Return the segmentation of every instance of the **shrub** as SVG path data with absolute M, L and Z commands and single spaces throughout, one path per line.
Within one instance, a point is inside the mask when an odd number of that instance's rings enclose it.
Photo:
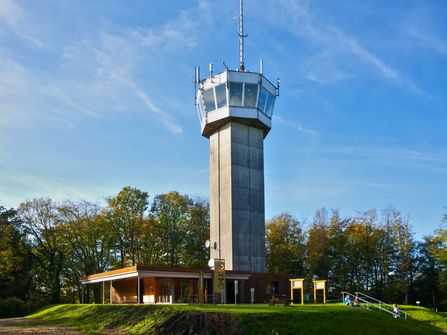
M 0 299 L 0 318 L 13 317 L 17 317 L 26 315 L 28 312 L 28 306 L 20 299 L 13 297 L 12 298 Z

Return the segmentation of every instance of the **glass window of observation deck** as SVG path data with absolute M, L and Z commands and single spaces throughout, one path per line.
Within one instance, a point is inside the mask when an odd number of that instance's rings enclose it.
M 267 97 L 268 97 L 266 104 L 265 110 L 265 114 L 270 117 L 272 116 L 275 99 L 275 98 L 276 97 L 269 93 L 267 93 Z
M 208 112 L 212 111 L 216 109 L 214 96 L 214 92 L 212 88 L 211 89 L 205 90 L 203 95 L 205 104 L 205 108 L 207 112 Z
M 242 106 L 242 96 L 243 84 L 241 83 L 230 82 L 229 84 L 230 88 L 230 106 Z
M 258 85 L 256 84 L 251 84 L 245 83 L 244 96 L 244 107 L 253 108 L 257 107 L 256 106 L 256 101 L 257 97 Z
M 217 108 L 220 108 L 226 106 L 227 102 L 226 93 L 226 84 L 222 84 L 215 87 L 216 99 Z
M 261 112 L 265 113 L 265 107 L 268 96 L 268 94 L 267 90 L 263 87 L 261 86 L 260 90 L 259 99 L 258 108 Z

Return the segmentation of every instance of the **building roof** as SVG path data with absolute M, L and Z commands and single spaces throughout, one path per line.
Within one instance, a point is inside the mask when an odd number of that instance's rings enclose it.
M 201 272 L 205 278 L 209 279 L 213 277 L 213 271 L 209 269 L 202 269 L 171 267 L 135 265 L 137 266 L 128 267 L 85 276 L 80 278 L 81 284 L 90 284 L 129 278 L 142 278 L 149 277 L 172 278 L 198 279 Z M 248 279 L 252 274 L 251 272 L 237 271 L 226 271 L 225 274 L 227 279 L 237 279 L 241 280 Z

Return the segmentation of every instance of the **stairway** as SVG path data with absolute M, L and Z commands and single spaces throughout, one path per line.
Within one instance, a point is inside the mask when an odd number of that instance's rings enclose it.
M 393 306 L 384 302 L 367 295 L 361 292 L 356 292 L 354 294 L 347 292 L 342 292 L 342 301 L 343 303 L 346 295 L 350 295 L 352 298 L 352 303 L 354 298 L 357 296 L 360 303 L 356 306 L 359 307 L 369 309 L 376 309 L 393 315 Z M 407 320 L 409 316 L 408 313 L 404 312 L 400 310 L 399 317 Z

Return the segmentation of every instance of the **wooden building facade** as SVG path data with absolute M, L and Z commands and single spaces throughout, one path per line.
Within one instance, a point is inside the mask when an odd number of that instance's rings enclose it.
M 119 304 L 128 303 L 159 304 L 186 303 L 212 303 L 217 301 L 221 302 L 219 294 L 213 292 L 213 281 L 214 271 L 207 269 L 193 269 L 158 267 L 150 267 L 139 265 L 86 276 L 81 278 L 81 285 L 99 285 L 101 294 L 100 302 L 105 303 Z M 225 278 L 226 284 L 224 302 L 229 303 L 234 303 L 234 281 L 238 281 L 238 293 L 236 297 L 238 303 L 266 303 L 274 296 L 288 296 L 290 288 L 290 276 L 286 274 L 260 273 L 237 271 L 225 271 Z

